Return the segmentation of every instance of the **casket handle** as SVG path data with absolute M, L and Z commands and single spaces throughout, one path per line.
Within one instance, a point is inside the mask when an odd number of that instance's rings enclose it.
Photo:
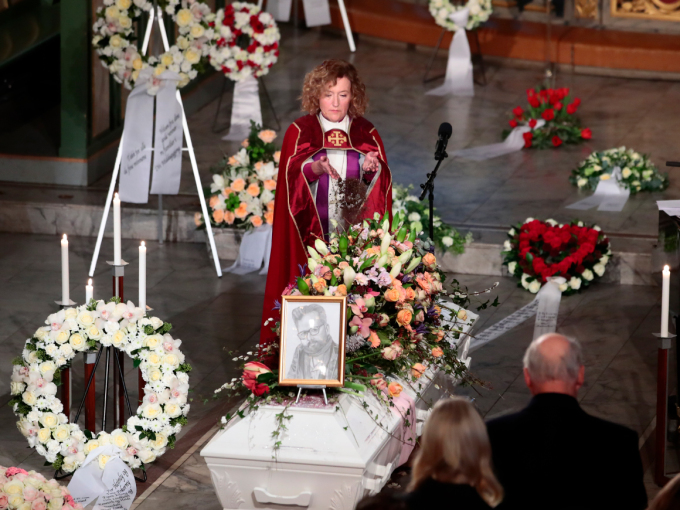
M 391 462 L 387 465 L 376 465 L 372 471 L 372 475 L 380 477 L 379 479 L 364 479 L 364 488 L 372 493 L 377 493 L 385 484 L 389 478 L 391 474 L 394 463 Z
M 283 505 L 307 507 L 310 505 L 312 493 L 310 492 L 303 492 L 295 496 L 280 496 L 269 493 L 265 488 L 257 487 L 252 490 L 256 501 L 263 504 L 271 503 Z

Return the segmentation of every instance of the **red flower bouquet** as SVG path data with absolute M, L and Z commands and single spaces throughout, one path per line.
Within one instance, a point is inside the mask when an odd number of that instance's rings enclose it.
M 555 89 L 527 89 L 527 99 L 530 107 L 526 110 L 519 106 L 512 110 L 513 118 L 508 121 L 511 129 L 525 125 L 531 127 L 532 131 L 524 134 L 525 148 L 540 148 L 559 147 L 564 143 L 573 144 L 592 138 L 592 131 L 588 128 L 581 129 L 579 120 L 575 116 L 581 102 L 579 98 L 571 98 L 568 88 Z M 508 136 L 511 130 L 507 129 L 503 133 L 504 139 Z M 542 126 L 537 126 L 537 121 L 545 122 Z
M 603 275 L 611 254 L 610 244 L 608 239 L 597 226 L 587 227 L 581 221 L 568 224 L 559 224 L 553 220 L 542 221 L 529 218 L 524 222 L 510 229 L 508 233 L 509 240 L 505 241 L 503 253 L 510 274 L 521 279 L 519 285 L 533 293 L 537 293 L 550 276 L 563 276 L 567 281 L 559 287 L 563 294 L 568 295 L 588 286 L 595 280 Z

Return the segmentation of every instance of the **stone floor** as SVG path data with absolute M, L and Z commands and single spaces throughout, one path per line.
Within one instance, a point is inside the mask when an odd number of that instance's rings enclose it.
M 183 351 L 194 368 L 191 377 L 193 403 L 188 425 L 182 432 L 184 442 L 152 466 L 150 476 L 157 478 L 178 461 L 180 466 L 139 505 L 151 509 L 165 504 L 176 509 L 180 501 L 201 502 L 202 508 L 218 510 L 219 504 L 211 488 L 207 469 L 196 451 L 183 461 L 180 457 L 212 428 L 229 404 L 220 400 L 201 403 L 217 386 L 236 375 L 229 350 L 246 350 L 256 343 L 265 277 L 256 275 L 216 277 L 203 245 L 188 243 L 158 245 L 151 242 L 148 249 L 148 302 L 158 316 L 173 324 L 172 335 L 183 340 Z M 658 289 L 653 287 L 600 284 L 579 295 L 563 298 L 557 330 L 583 341 L 586 361 L 586 383 L 580 394 L 581 403 L 588 412 L 627 425 L 643 436 L 648 435 L 655 410 L 656 345 L 651 335 L 659 322 Z M 0 280 L 3 291 L 0 295 L 0 306 L 4 312 L 0 322 L 0 405 L 9 400 L 9 379 L 12 358 L 20 354 L 24 341 L 56 307 L 53 302 L 58 296 L 60 277 L 57 239 L 51 236 L 0 234 Z M 530 340 L 533 326 L 530 321 L 474 352 L 472 366 L 475 373 L 488 384 L 489 388 L 468 388 L 460 391 L 474 397 L 481 413 L 488 418 L 521 408 L 530 398 L 521 378 L 521 357 Z M 19 465 L 51 474 L 43 465 L 43 459 L 30 449 L 16 429 L 10 408 L 2 405 L 0 412 L 0 465 Z M 482 311 L 478 329 L 484 329 L 527 303 L 533 298 L 509 279 L 502 277 L 496 290 L 501 302 L 500 307 Z M 72 295 L 75 301 L 83 301 L 84 290 L 78 282 L 85 282 L 89 261 L 91 239 L 73 238 L 70 244 Z M 137 292 L 136 245 L 124 242 L 123 258 L 128 261 L 125 295 L 135 300 Z M 95 297 L 108 296 L 110 277 L 107 269 L 100 268 L 94 279 Z M 495 278 L 465 275 L 459 278 L 462 284 L 478 290 L 494 284 Z M 74 370 L 74 400 L 82 392 L 81 362 L 76 362 Z M 135 371 L 128 370 L 127 383 L 135 396 Z M 656 490 L 649 482 L 650 495 Z M 104 250 L 112 249 L 105 240 Z M 148 487 L 140 485 L 140 494 Z

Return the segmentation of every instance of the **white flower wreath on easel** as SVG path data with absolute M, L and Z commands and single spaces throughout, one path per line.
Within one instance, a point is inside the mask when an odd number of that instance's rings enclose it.
M 441 43 L 446 29 L 455 33 L 449 49 L 449 54 L 444 84 L 427 92 L 427 95 L 444 96 L 442 95 L 474 96 L 473 72 L 470 49 L 467 37 L 466 31 L 474 29 L 489 18 L 492 11 L 491 0 L 470 0 L 465 4 L 453 4 L 448 0 L 430 0 L 429 9 L 434 18 L 436 23 L 444 28 L 437 44 L 437 50 Z
M 19 420 L 16 425 L 32 447 L 58 470 L 68 474 L 79 468 L 90 452 L 101 446 L 112 444 L 122 451 L 120 458 L 133 470 L 152 462 L 174 444 L 189 411 L 188 397 L 190 368 L 179 348 L 182 342 L 168 335 L 171 325 L 156 317 L 146 317 L 144 311 L 132 303 L 105 302 L 101 300 L 74 308 L 67 308 L 49 316 L 46 321 L 47 326 L 41 327 L 27 340 L 21 357 L 15 360 L 11 379 L 12 409 Z M 57 395 L 57 386 L 60 382 L 62 370 L 69 366 L 78 353 L 109 346 L 124 351 L 134 360 L 146 382 L 144 399 L 136 414 L 128 418 L 126 425 L 109 433 L 83 430 L 63 413 L 63 405 Z

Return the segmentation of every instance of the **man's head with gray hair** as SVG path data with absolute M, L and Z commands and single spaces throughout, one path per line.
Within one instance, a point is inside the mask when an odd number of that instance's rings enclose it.
M 551 333 L 542 336 L 533 341 L 528 348 L 523 359 L 524 365 L 524 375 L 526 384 L 534 395 L 541 393 L 564 393 L 576 397 L 578 390 L 583 385 L 584 371 L 581 347 L 577 340 L 555 333 Z

